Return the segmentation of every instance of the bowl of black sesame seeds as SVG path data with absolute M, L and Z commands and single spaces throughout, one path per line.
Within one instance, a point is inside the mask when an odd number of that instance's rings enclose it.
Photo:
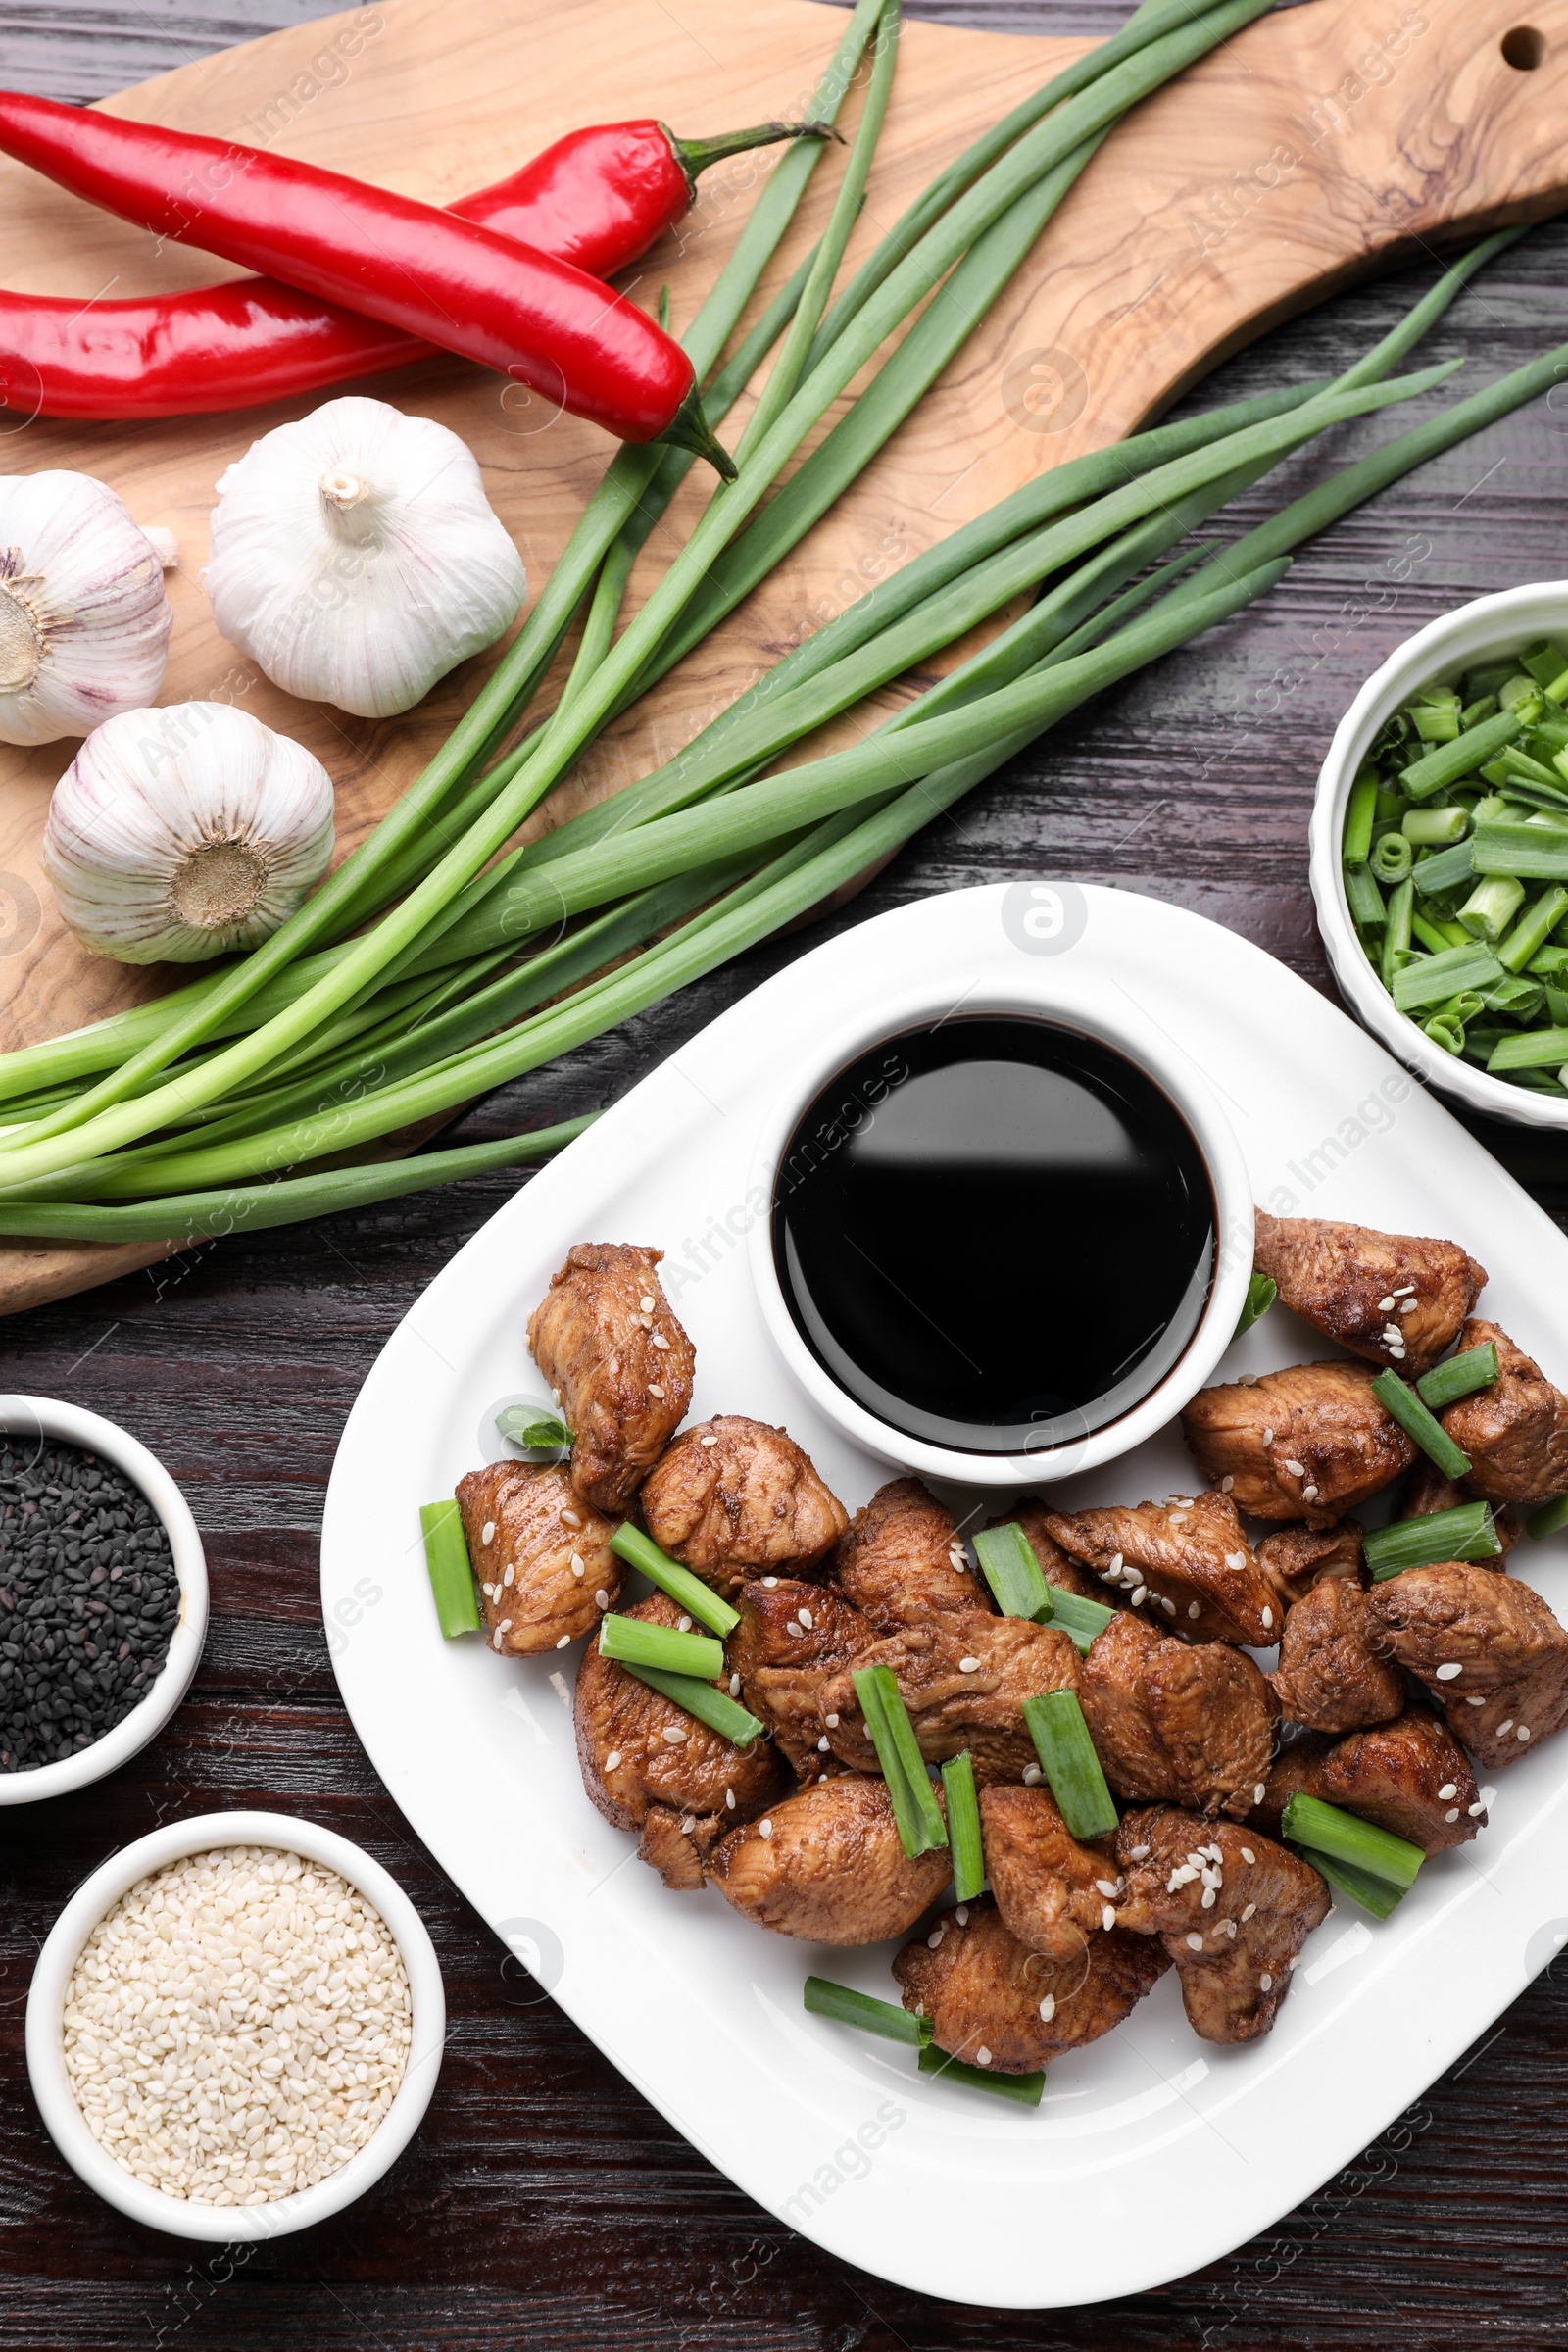
M 202 1652 L 208 1614 L 208 1583 L 201 1538 L 178 1487 L 154 1455 L 127 1433 L 82 1408 L 46 1398 L 0 1395 L 0 1805 L 33 1802 L 79 1788 L 117 1769 L 154 1738 L 180 1703 Z

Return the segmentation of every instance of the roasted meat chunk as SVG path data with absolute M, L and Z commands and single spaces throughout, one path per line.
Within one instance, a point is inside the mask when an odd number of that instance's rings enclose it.
M 655 1544 L 727 1596 L 745 1581 L 764 1573 L 800 1577 L 815 1567 L 849 1528 L 849 1516 L 816 1472 L 807 1454 L 784 1430 L 738 1415 L 719 1415 L 683 1433 L 660 1458 L 643 1483 L 639 1500 L 644 1523 Z
M 651 1804 L 643 1821 L 637 1858 L 657 1869 L 665 1886 L 676 1891 L 700 1891 L 704 1884 L 703 1859 L 719 1838 L 725 1835 L 727 1822 L 732 1816 L 681 1814 L 662 1804 Z
M 1415 1453 L 1413 1443 L 1372 1393 L 1373 1372 L 1343 1361 L 1299 1366 L 1200 1392 L 1181 1415 L 1187 1440 L 1210 1484 L 1223 1486 L 1237 1508 L 1268 1521 L 1304 1519 L 1310 1526 L 1327 1528 L 1409 1467 Z
M 695 1858 L 727 1827 L 746 1820 L 789 1786 L 785 1767 L 770 1742 L 760 1738 L 740 1750 L 618 1664 L 602 1656 L 596 1642 L 583 1655 L 576 1680 L 575 1716 L 578 1757 L 588 1796 L 615 1828 L 645 1830 L 644 1856 L 660 1868 L 668 1885 L 700 1884 L 671 1843 L 674 1836 L 695 1840 Z M 665 1595 L 657 1592 L 625 1614 L 659 1625 L 676 1626 L 680 1613 Z M 661 1818 L 648 1830 L 648 1816 L 657 1807 L 674 1823 Z
M 1037 1759 L 1021 1711 L 1024 1698 L 1077 1685 L 1078 1654 L 1070 1639 L 1056 1628 L 977 1612 L 965 1616 L 944 1615 L 925 1627 L 910 1627 L 879 1642 L 822 1685 L 817 1696 L 823 1725 L 833 1752 L 856 1772 L 876 1773 L 880 1769 L 854 1688 L 852 1672 L 882 1663 L 892 1668 L 923 1756 L 930 1762 L 943 1762 L 968 1747 L 978 1785 L 1018 1780 Z
M 1295 1525 L 1280 1528 L 1256 1544 L 1254 1557 L 1282 1609 L 1289 1610 L 1325 1579 L 1361 1579 L 1363 1529 L 1357 1520 L 1348 1517 L 1323 1530 Z
M 1079 1844 L 1069 1833 L 1052 1792 L 1044 1787 L 991 1786 L 980 1791 L 980 1811 L 986 1868 L 1004 1924 L 1020 1942 L 1058 1961 L 1070 1962 L 1089 1938 L 1114 1927 L 1114 1905 L 1122 1890 L 1122 1877 L 1107 1852 Z
M 828 1768 L 830 1743 L 819 1703 L 822 1687 L 877 1644 L 881 1637 L 871 1623 L 831 1588 L 802 1581 L 769 1578 L 754 1580 L 735 1597 L 741 1621 L 728 1638 L 725 1656 L 732 1676 L 740 1676 L 745 1704 L 772 1731 L 775 1742 L 803 1782 L 818 1778 Z
M 1448 1349 L 1487 1280 L 1486 1271 L 1455 1243 L 1389 1234 L 1351 1224 L 1320 1219 L 1275 1218 L 1259 1208 L 1255 1219 L 1254 1269 L 1277 1283 L 1280 1302 L 1332 1340 L 1375 1364 L 1395 1366 L 1413 1380 Z
M 1471 1755 L 1493 1769 L 1512 1761 L 1560 1726 L 1568 1714 L 1568 1635 L 1545 1601 L 1519 1578 L 1470 1564 L 1447 1563 L 1403 1571 L 1374 1588 L 1369 1599 L 1398 1661 L 1434 1692 L 1455 1737 Z
M 1090 1568 L 1104 1587 L 1125 1592 L 1133 1605 L 1159 1609 L 1171 1627 L 1198 1641 L 1269 1645 L 1279 1639 L 1279 1603 L 1259 1569 L 1228 1494 L 1207 1492 L 1196 1497 L 1046 1516 L 1046 1532 L 1062 1551 Z
M 1306 1792 L 1356 1813 L 1432 1853 L 1470 1840 L 1486 1823 L 1486 1812 L 1467 1757 L 1447 1730 L 1432 1714 L 1412 1709 L 1395 1720 L 1341 1740 L 1315 1764 Z
M 1568 1493 L 1568 1398 L 1494 1323 L 1476 1317 L 1460 1333 L 1462 1349 L 1494 1342 L 1497 1350 L 1500 1376 L 1495 1384 L 1455 1402 L 1441 1416 L 1446 1432 L 1471 1459 L 1465 1487 L 1494 1503 L 1536 1504 Z
M 906 1625 L 925 1625 L 947 1614 L 968 1614 L 989 1609 L 991 1600 L 982 1581 L 969 1567 L 952 1516 L 919 1480 L 904 1478 L 883 1485 L 856 1517 L 830 1558 L 827 1573 L 836 1588 L 881 1631 L 890 1635 Z
M 1121 1797 L 1178 1802 L 1200 1810 L 1243 1815 L 1252 1804 L 1269 1769 L 1277 1709 L 1266 1680 L 1250 1659 L 1227 1644 L 1188 1644 L 1163 1636 L 1125 1613 L 1100 1633 L 1080 1666 L 1078 1690 L 1086 1722 L 1110 1788 Z
M 579 1497 L 606 1514 L 622 1514 L 683 1418 L 690 1403 L 695 1357 L 691 1342 L 666 1302 L 656 1270 L 662 1251 L 630 1245 L 594 1244 L 574 1246 L 528 1323 L 527 1342 L 539 1369 L 560 1400 L 572 1437 L 571 1478 Z
M 1279 1836 L 1284 1808 L 1291 1795 L 1299 1792 L 1317 1794 L 1313 1779 L 1319 1762 L 1335 1744 L 1327 1735 L 1302 1733 L 1284 1743 L 1265 1777 L 1262 1795 L 1245 1817 L 1248 1823 L 1262 1828 L 1274 1837 Z
M 479 1586 L 484 1626 L 493 1647 L 505 1654 L 529 1655 L 561 1648 L 591 1631 L 618 1597 L 625 1569 L 608 1545 L 615 1525 L 580 1501 L 564 1467 L 532 1467 L 507 1460 L 467 1474 L 455 1489 L 468 1549 Z
M 1347 1577 L 1327 1577 L 1287 1613 L 1277 1671 L 1269 1678 L 1283 1716 L 1303 1727 L 1335 1735 L 1393 1720 L 1403 1708 L 1406 1686 L 1403 1671 L 1390 1658 L 1386 1634 L 1359 1584 Z
M 1130 1587 L 1125 1593 L 1118 1583 L 1113 1583 L 1063 1550 L 1049 1533 L 1048 1521 L 1053 1514 L 1050 1504 L 1037 1499 L 1026 1501 L 1004 1519 L 994 1519 L 987 1524 L 992 1527 L 1016 1522 L 1025 1534 L 1047 1582 L 1082 1598 L 1093 1599 L 1104 1605 L 1130 1605 Z
M 707 1863 L 707 1878 L 735 1909 L 759 1926 L 808 1940 L 840 1945 L 869 1944 L 907 1932 L 951 1880 L 951 1856 L 945 1847 L 911 1858 L 904 1851 L 885 1783 L 846 1774 L 820 1782 L 771 1806 L 766 1815 L 729 1833 L 714 1847 Z
M 928 1936 L 908 1943 L 892 1964 L 906 2010 L 931 2017 L 935 2045 L 961 2061 L 1006 2073 L 1031 2073 L 1064 2051 L 1084 2046 L 1113 2030 L 1157 1981 L 1169 1962 L 1159 1944 L 1115 1929 L 1088 1937 L 1067 1959 L 1055 1959 L 1021 1942 L 1007 1930 L 993 1899 L 983 1896 L 945 1915 Z
M 1178 1970 L 1187 2018 L 1200 2037 L 1223 2044 L 1250 2041 L 1269 2032 L 1289 1988 L 1291 1973 L 1307 1936 L 1330 1910 L 1330 1889 L 1317 1872 L 1250 1826 L 1202 1820 L 1165 1807 L 1127 1814 L 1116 1837 L 1116 1858 L 1127 1875 L 1127 1890 L 1117 1910 L 1121 1927 L 1157 1937 Z

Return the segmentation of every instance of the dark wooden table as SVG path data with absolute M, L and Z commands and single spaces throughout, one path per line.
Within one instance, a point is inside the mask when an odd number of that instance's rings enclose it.
M 190 1495 L 213 1562 L 213 1629 L 196 1688 L 166 1735 L 128 1768 L 75 1798 L 0 1815 L 0 2352 L 48 2347 L 512 2347 L 679 2352 L 1021 2352 L 1025 2346 L 1417 2349 L 1495 2340 L 1520 2349 L 1567 2342 L 1568 2157 L 1558 2070 L 1568 2058 L 1568 1966 L 1544 1975 L 1424 2101 L 1299 2212 L 1225 2260 L 1144 2298 L 1035 2317 L 934 2304 L 831 2261 L 750 2203 L 648 2108 L 508 1956 L 415 1838 L 369 1766 L 339 1703 L 318 1615 L 316 1529 L 339 1429 L 376 1351 L 426 1283 L 508 1194 L 501 1177 L 351 1218 L 194 1250 L 158 1271 L 0 1325 L 0 1387 L 67 1397 L 123 1422 L 162 1455 Z M 24 2004 L 36 1944 L 84 1872 L 159 1821 L 252 1803 L 310 1813 L 362 1841 L 399 1875 L 430 1925 L 445 1975 L 452 2021 L 445 2069 L 424 2129 L 388 2180 L 338 2222 L 264 2248 L 214 2255 L 130 2226 L 82 2187 L 53 2151 L 29 2096 L 23 2052 Z M 1539 405 L 1431 467 L 1328 534 L 1267 604 L 1110 698 L 917 841 L 838 922 L 966 884 L 1056 870 L 1181 902 L 1249 935 L 1328 991 L 1306 882 L 1305 829 L 1313 779 L 1334 722 L 1364 674 L 1398 639 L 1464 597 L 1563 572 L 1568 416 Z M 64 98 L 93 97 L 229 42 L 321 13 L 311 1 L 8 0 L 3 78 Z M 464 1129 L 477 1137 L 605 1104 L 806 943 L 771 946 L 483 1107 Z M 1422 354 L 1468 357 L 1474 382 L 1568 338 L 1568 229 L 1544 228 L 1492 270 Z M 1429 266 L 1336 302 L 1225 369 L 1227 394 L 1336 369 L 1386 327 L 1433 272 Z M 1012 30 L 1109 31 L 1125 12 L 1114 0 L 954 0 L 952 17 Z M 1490 1126 L 1483 1139 L 1560 1221 L 1568 1221 L 1561 1146 Z M 1333 461 L 1378 437 L 1376 424 L 1342 436 Z

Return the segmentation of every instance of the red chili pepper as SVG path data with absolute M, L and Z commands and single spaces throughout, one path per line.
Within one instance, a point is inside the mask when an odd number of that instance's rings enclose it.
M 628 442 L 669 441 L 698 450 L 728 475 L 734 465 L 710 432 L 687 355 L 646 315 L 582 270 L 478 224 L 338 174 L 223 141 L 173 132 L 19 93 L 0 92 L 0 148 L 89 200 L 155 233 L 282 276 L 288 284 L 505 372 Z
M 81 303 L 77 299 L 0 292 L 0 407 L 30 416 L 119 418 L 217 413 L 296 397 L 429 357 L 434 346 L 266 277 L 251 277 L 175 294 Z M 572 131 L 508 177 L 447 209 L 600 277 L 628 266 L 691 208 L 697 175 L 714 161 L 780 138 L 826 134 L 826 125 L 771 123 L 712 140 L 681 141 L 661 122 L 642 121 Z

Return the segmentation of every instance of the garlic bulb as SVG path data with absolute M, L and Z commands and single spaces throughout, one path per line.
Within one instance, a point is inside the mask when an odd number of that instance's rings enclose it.
M 88 731 L 116 713 L 149 703 L 163 685 L 172 612 L 163 586 L 161 557 L 113 489 L 89 476 L 57 468 L 0 479 L 0 741 L 30 746 Z
M 333 848 L 333 792 L 327 772 L 307 750 L 226 704 L 193 702 L 119 714 L 91 734 L 54 790 L 44 833 L 43 859 L 64 920 L 91 952 L 129 963 L 201 960 L 257 944 L 277 928 L 325 871 Z
M 265 435 L 220 479 L 206 581 L 219 629 L 276 684 L 305 699 L 324 701 L 359 715 L 383 716 L 409 710 L 456 663 L 494 643 L 519 611 L 527 585 L 520 555 L 485 497 L 478 465 L 463 441 L 444 426 L 365 397 L 347 395 Z

